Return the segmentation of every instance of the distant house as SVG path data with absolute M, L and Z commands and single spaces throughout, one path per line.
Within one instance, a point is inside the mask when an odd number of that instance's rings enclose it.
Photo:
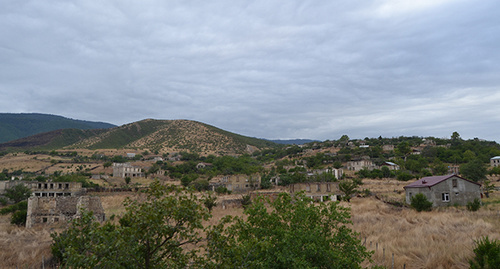
M 342 169 L 328 168 L 326 169 L 321 169 L 313 170 L 308 172 L 307 175 L 308 176 L 320 175 L 324 173 L 330 173 L 338 179 L 341 179 L 343 175 L 343 171 Z
M 364 159 L 360 160 L 352 161 L 347 162 L 347 169 L 351 171 L 359 171 L 363 169 L 372 170 L 376 167 L 375 166 L 374 163 L 370 160 Z
M 490 165 L 493 167 L 499 167 L 500 165 L 500 156 L 496 156 L 490 159 Z
M 380 165 L 381 168 L 385 166 L 386 167 L 388 167 L 388 169 L 393 171 L 401 169 L 400 168 L 400 166 L 392 162 L 387 161 Z
M 475 199 L 481 199 L 480 184 L 455 175 L 446 175 L 444 176 L 439 176 L 425 177 L 404 187 L 406 195 L 406 202 L 411 204 L 411 198 L 416 194 L 421 193 L 425 195 L 429 201 L 431 201 L 435 207 L 440 206 L 445 206 L 458 204 L 459 205 L 465 205 L 469 202 L 471 202 Z
M 253 175 L 230 175 L 221 177 L 215 184 L 224 186 L 228 190 L 234 192 L 246 192 L 258 189 L 260 188 L 261 179 L 260 175 L 257 174 Z
M 126 157 L 129 158 L 135 158 L 136 157 L 136 153 L 126 153 Z
M 204 169 L 204 168 L 212 166 L 212 164 L 210 163 L 201 162 L 197 164 L 196 167 L 198 169 Z
M 306 196 L 311 198 L 315 200 L 322 201 L 328 200 L 337 201 L 341 194 L 342 194 L 339 190 L 338 186 L 338 182 L 311 182 L 309 183 L 296 183 L 289 186 L 290 193 L 295 193 L 303 191 Z
M 144 173 L 140 167 L 133 166 L 129 163 L 113 163 L 113 176 L 116 177 L 126 178 L 127 177 L 144 177 Z
M 394 149 L 394 145 L 383 145 L 382 148 L 382 150 L 387 152 L 389 151 L 393 151 Z

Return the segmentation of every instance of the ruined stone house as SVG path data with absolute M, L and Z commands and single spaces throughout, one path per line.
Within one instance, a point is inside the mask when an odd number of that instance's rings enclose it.
M 103 222 L 105 219 L 105 214 L 99 197 L 83 196 L 70 196 L 48 197 L 43 197 L 33 196 L 28 199 L 28 208 L 27 213 L 26 228 L 31 228 L 38 225 L 56 224 L 69 222 L 70 221 L 81 216 L 82 209 L 92 211 L 96 220 Z
M 227 190 L 234 192 L 245 192 L 260 189 L 261 177 L 257 174 L 253 175 L 233 175 L 223 176 L 215 180 L 215 182 L 227 188 Z
M 126 178 L 127 177 L 144 177 L 144 173 L 141 167 L 133 166 L 129 163 L 113 163 L 113 176 L 116 177 Z
M 289 191 L 291 194 L 303 191 L 306 196 L 311 198 L 315 200 L 322 201 L 328 200 L 337 201 L 339 197 L 340 197 L 342 193 L 338 187 L 338 182 L 306 182 L 304 183 L 296 183 L 289 186 Z

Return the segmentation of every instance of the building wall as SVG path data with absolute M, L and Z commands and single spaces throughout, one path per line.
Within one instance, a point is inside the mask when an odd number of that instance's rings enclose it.
M 469 202 L 472 202 L 475 198 L 480 199 L 481 197 L 480 186 L 471 182 L 456 177 L 452 177 L 431 187 L 417 188 L 406 188 L 406 202 L 411 203 L 411 197 L 418 193 L 422 193 L 426 196 L 428 200 L 432 202 L 434 206 L 465 205 Z M 454 186 L 453 180 L 456 179 L 456 186 Z M 442 200 L 447 198 L 448 201 Z

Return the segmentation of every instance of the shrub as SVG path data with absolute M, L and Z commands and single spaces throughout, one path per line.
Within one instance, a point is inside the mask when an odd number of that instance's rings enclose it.
M 432 202 L 428 201 L 427 197 L 423 194 L 421 193 L 419 193 L 417 194 L 411 198 L 411 206 L 419 212 L 424 211 L 431 211 L 432 207 Z
M 475 201 L 469 202 L 468 202 L 466 206 L 469 211 L 475 211 L 479 210 L 480 206 L 481 208 L 481 203 L 479 199 L 477 198 L 475 199 L 473 200 Z
M 397 180 L 402 181 L 408 181 L 414 178 L 414 176 L 406 172 L 399 172 L 397 175 Z
M 243 197 L 242 195 L 241 203 L 244 209 L 245 207 L 245 209 L 252 204 L 251 196 L 249 195 L 244 195 Z
M 219 194 L 224 194 L 229 193 L 228 189 L 226 187 L 222 186 L 218 186 L 215 190 L 216 193 Z
M 473 251 L 475 255 L 472 260 L 469 260 L 470 267 L 471 269 L 482 268 L 500 268 L 500 240 L 490 240 L 487 236 L 475 241 L 476 245 Z
M 11 220 L 11 224 L 14 224 L 19 226 L 23 226 L 26 224 L 27 214 L 27 210 L 23 209 L 24 210 L 19 210 L 14 212 L 12 215 Z

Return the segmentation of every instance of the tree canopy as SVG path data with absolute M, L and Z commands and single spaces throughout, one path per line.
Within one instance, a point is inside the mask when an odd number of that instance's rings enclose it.
M 301 193 L 295 196 L 282 192 L 277 199 L 270 203 L 270 209 L 266 207 L 265 199 L 261 198 L 251 204 L 245 211 L 246 218 L 226 216 L 221 223 L 211 228 L 208 234 L 208 244 L 207 249 L 208 261 L 207 268 L 361 268 L 360 264 L 371 255 L 349 227 L 350 217 L 349 209 L 340 206 L 336 202 L 315 204 Z

